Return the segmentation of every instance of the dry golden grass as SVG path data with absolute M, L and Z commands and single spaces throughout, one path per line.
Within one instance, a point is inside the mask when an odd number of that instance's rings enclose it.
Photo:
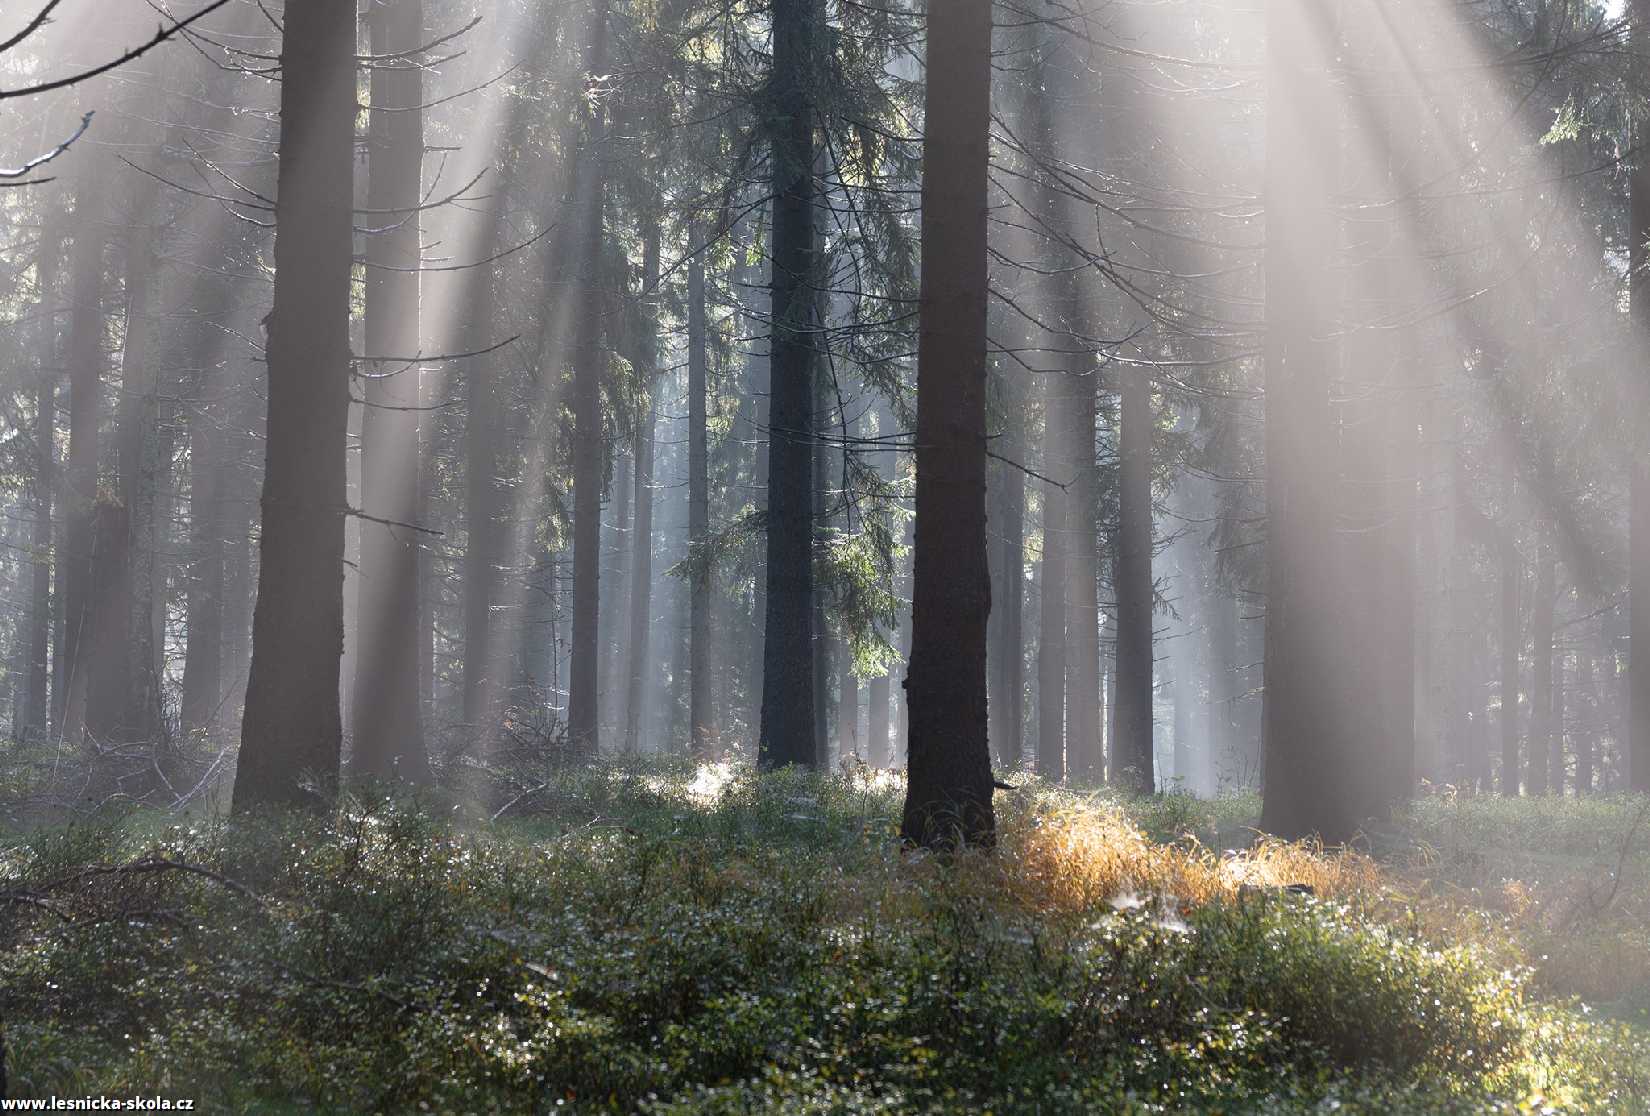
M 1045 799 L 1004 815 L 1000 851 L 1005 883 L 1018 903 L 1041 912 L 1077 912 L 1122 895 L 1147 894 L 1196 905 L 1238 897 L 1247 889 L 1278 889 L 1294 885 L 1308 885 L 1317 896 L 1340 899 L 1369 898 L 1383 889 L 1382 872 L 1372 859 L 1355 851 L 1327 851 L 1316 845 L 1263 838 L 1246 850 L 1218 855 L 1189 835 L 1173 843 L 1156 843 L 1129 820 L 1120 806 L 1101 800 L 1081 801 L 1066 797 Z

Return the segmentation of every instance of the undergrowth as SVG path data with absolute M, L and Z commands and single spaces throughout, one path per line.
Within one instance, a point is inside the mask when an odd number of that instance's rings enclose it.
M 205 1111 L 795 1113 L 1309 1112 L 1645 1111 L 1650 1108 L 1650 1041 L 1626 1024 L 1588 1019 L 1572 1004 L 1547 998 L 1508 932 L 1449 940 L 1395 904 L 1406 881 L 1365 856 L 1264 841 L 1236 850 L 1213 844 L 1240 806 L 1090 799 L 1033 785 L 1001 798 L 1002 842 L 997 854 L 943 861 L 902 851 L 894 839 L 900 787 L 887 775 L 756 777 L 721 768 L 618 766 L 561 774 L 517 821 L 493 823 L 430 804 L 363 795 L 328 819 L 202 820 L 179 826 L 148 815 L 21 836 L 0 853 L 0 1002 L 19 1096 L 158 1093 L 199 1098 Z

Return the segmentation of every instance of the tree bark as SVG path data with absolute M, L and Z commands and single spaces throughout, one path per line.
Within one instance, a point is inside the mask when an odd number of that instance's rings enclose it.
M 1121 370 L 1119 530 L 1115 569 L 1116 603 L 1116 684 L 1111 781 L 1122 789 L 1149 794 L 1156 785 L 1153 744 L 1153 609 L 1151 459 L 1152 426 L 1151 385 L 1144 370 L 1138 368 Z
M 601 144 L 606 123 L 601 101 L 592 101 L 586 111 L 572 217 L 581 231 L 577 253 L 581 306 L 576 325 L 573 395 L 574 437 L 573 453 L 574 501 L 573 616 L 569 686 L 568 739 L 574 754 L 593 758 L 599 751 L 599 630 L 602 499 L 604 495 L 606 455 L 602 395 L 606 358 L 602 343 L 602 250 L 605 224 L 606 160 Z M 600 0 L 594 11 L 586 74 L 593 76 L 606 73 L 608 50 L 608 2 Z
M 362 523 L 352 710 L 353 774 L 426 783 L 430 778 L 419 696 L 417 606 L 418 575 L 419 457 L 418 415 L 421 366 L 406 359 L 420 351 L 421 200 L 424 140 L 422 68 L 414 54 L 425 42 L 423 0 L 383 0 L 371 7 L 369 21 L 373 54 L 380 57 L 371 72 L 368 150 L 368 208 L 388 216 L 386 229 L 367 238 L 368 265 L 365 275 L 365 346 L 368 356 L 403 359 L 365 364 L 365 406 L 362 419 L 361 494 Z
M 774 100 L 772 278 L 765 632 L 758 763 L 766 770 L 792 765 L 814 766 L 816 704 L 813 551 L 815 489 L 811 415 L 816 364 L 813 332 L 816 287 L 815 134 L 814 73 L 818 72 L 820 0 L 774 0 L 772 95 Z
M 990 0 L 956 0 L 942 20 L 929 20 L 922 208 L 922 269 L 918 354 L 917 483 L 912 652 L 905 687 L 909 702 L 908 787 L 901 832 L 905 840 L 932 846 L 993 845 L 996 837 L 986 695 L 987 622 L 991 606 L 986 532 L 987 238 L 992 16 Z
M 348 395 L 356 24 L 354 5 L 327 0 L 289 0 L 284 15 L 281 152 L 276 220 L 274 307 L 268 320 L 268 417 L 258 593 L 253 623 L 252 659 L 233 804 L 237 814 L 259 806 L 329 805 L 334 796 L 341 752 L 340 665 L 342 651 L 345 454 Z
M 705 273 L 702 255 L 695 255 L 689 264 L 688 303 L 689 544 L 697 555 L 690 587 L 690 737 L 693 754 L 707 759 L 713 744 L 715 730 L 712 718 L 711 681 L 709 664 L 711 564 L 703 558 L 709 535 L 709 489 L 707 431 L 708 352 Z

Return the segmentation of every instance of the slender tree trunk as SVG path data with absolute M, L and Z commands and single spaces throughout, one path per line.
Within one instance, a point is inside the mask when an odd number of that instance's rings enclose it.
M 48 733 L 51 721 L 49 685 L 52 618 L 52 511 L 57 469 L 55 438 L 56 417 L 58 336 L 57 331 L 57 275 L 61 248 L 60 229 L 50 225 L 42 236 L 37 265 L 41 333 L 36 351 L 40 365 L 34 398 L 34 447 L 36 456 L 32 516 L 29 535 L 31 578 L 29 623 L 27 632 L 25 698 L 19 725 L 25 734 L 40 738 Z
M 419 451 L 418 422 L 420 368 L 409 359 L 421 350 L 420 297 L 421 226 L 416 210 L 422 201 L 424 70 L 413 55 L 425 42 L 422 0 L 383 0 L 372 7 L 369 20 L 373 53 L 402 63 L 378 62 L 371 72 L 368 205 L 374 212 L 388 214 L 387 229 L 367 238 L 365 355 L 388 359 L 367 364 L 362 424 L 361 479 L 362 523 L 352 728 L 352 771 L 361 775 L 426 782 L 430 776 L 419 697 L 418 656 Z
M 1551 543 L 1543 540 L 1538 544 L 1537 575 L 1532 612 L 1532 665 L 1531 710 L 1527 759 L 1526 787 L 1531 795 L 1541 795 L 1549 792 L 1550 759 L 1553 703 L 1553 651 L 1555 587 L 1555 565 Z
M 144 222 L 150 219 L 154 198 L 145 190 L 135 208 L 138 221 L 126 239 L 126 325 L 121 374 L 122 382 L 119 415 L 119 460 L 120 500 L 127 514 L 128 536 L 124 543 L 128 559 L 121 572 L 127 581 L 114 591 L 127 607 L 122 651 L 109 656 L 109 667 L 121 676 L 104 684 L 122 697 L 109 730 L 120 740 L 130 742 L 158 740 L 161 714 L 160 678 L 162 667 L 154 630 L 158 536 L 157 514 L 162 462 L 170 463 L 170 434 L 162 431 L 154 328 L 151 323 L 155 267 L 154 232 Z
M 705 272 L 702 255 L 695 255 L 689 264 L 688 291 L 689 540 L 697 555 L 703 555 L 709 537 L 709 489 L 707 431 L 708 351 Z M 694 755 L 707 758 L 714 741 L 715 729 L 712 720 L 710 670 L 709 666 L 711 569 L 708 560 L 696 564 L 690 586 L 690 737 Z
M 626 712 L 625 750 L 634 755 L 640 746 L 644 709 L 646 680 L 652 666 L 648 656 L 651 634 L 654 480 L 658 413 L 657 394 L 660 389 L 658 362 L 659 328 L 656 302 L 648 302 L 643 311 L 636 357 L 640 366 L 640 376 L 649 394 L 649 408 L 636 438 L 635 506 L 630 614 L 629 655 Z M 643 236 L 643 290 L 654 300 L 660 272 L 660 232 L 656 215 L 648 220 Z
M 63 627 L 56 670 L 58 678 L 55 722 L 60 737 L 77 746 L 84 735 L 88 686 L 87 654 L 91 643 L 94 546 L 94 510 L 98 495 L 100 396 L 105 362 L 102 296 L 105 238 L 102 187 L 93 182 L 83 187 L 75 212 L 76 237 L 71 259 L 69 332 L 65 352 L 69 373 L 69 448 L 63 495 L 65 530 L 59 572 Z
M 1116 635 L 1116 698 L 1114 706 L 1112 782 L 1121 788 L 1148 794 L 1155 786 L 1153 742 L 1153 612 L 1151 457 L 1152 425 L 1151 386 L 1143 368 L 1121 371 L 1119 532 L 1115 571 L 1117 628 Z
M 234 799 L 236 813 L 263 805 L 313 805 L 332 801 L 341 753 L 340 669 L 343 635 L 343 574 L 346 428 L 349 408 L 348 386 L 356 31 L 355 6 L 326 0 L 289 0 L 284 13 L 281 152 L 275 251 L 275 297 L 268 328 L 268 419 L 258 595 L 253 624 L 252 658 Z
M 905 686 L 909 701 L 908 790 L 901 830 L 904 839 L 930 845 L 995 844 L 995 823 L 986 698 L 987 621 L 991 607 L 986 531 L 987 237 L 992 17 L 990 0 L 956 0 L 943 19 L 929 24 L 922 208 L 923 260 L 918 359 L 917 499 L 912 652 Z
M 1018 385 L 1008 383 L 1008 374 L 998 371 L 1002 386 L 1003 456 L 1010 460 L 992 462 L 989 473 L 992 486 L 992 537 L 993 609 L 990 619 L 991 655 L 991 735 L 998 764 L 1011 771 L 1024 763 L 1024 595 L 1025 476 L 1018 463 L 1025 460 L 1023 416 L 1018 413 L 1025 403 Z
M 1566 750 L 1567 729 L 1566 718 L 1566 680 L 1568 656 L 1561 647 L 1555 646 L 1555 656 L 1553 674 L 1553 697 L 1549 787 L 1552 794 L 1563 796 L 1567 773 Z
M 581 307 L 576 326 L 573 396 L 574 434 L 574 524 L 573 619 L 569 686 L 568 739 L 575 754 L 594 757 L 599 751 L 599 636 L 601 508 L 605 484 L 606 443 L 603 422 L 602 388 L 605 359 L 602 344 L 602 247 L 605 239 L 606 157 L 601 148 L 606 119 L 598 102 L 587 109 L 582 151 L 577 172 L 574 213 L 582 231 L 578 252 Z M 609 33 L 607 0 L 599 0 L 593 15 L 587 72 L 592 75 L 606 73 Z
M 1522 636 L 1520 625 L 1519 585 L 1523 574 L 1517 547 L 1514 512 L 1516 465 L 1510 452 L 1504 465 L 1503 490 L 1503 519 L 1500 544 L 1500 590 L 1501 612 L 1500 641 L 1500 669 L 1501 793 L 1510 797 L 1520 794 L 1520 761 L 1518 715 L 1520 690 L 1519 665 Z
M 814 73 L 819 72 L 819 0 L 774 0 L 772 94 L 774 103 L 772 277 L 766 585 L 763 691 L 759 737 L 759 764 L 766 769 L 815 764 L 815 709 L 821 698 L 815 686 L 813 539 L 815 488 L 810 415 L 816 366 L 813 334 L 816 280 L 815 135 Z
M 1594 790 L 1594 771 L 1597 750 L 1598 696 L 1595 686 L 1592 649 L 1584 645 L 1577 651 L 1576 710 L 1576 792 L 1578 797 L 1592 794 Z

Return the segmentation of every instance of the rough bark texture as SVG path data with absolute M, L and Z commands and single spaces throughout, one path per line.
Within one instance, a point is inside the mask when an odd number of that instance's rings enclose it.
M 815 302 L 815 106 L 812 101 L 820 13 L 818 0 L 774 0 L 772 96 L 774 100 L 772 278 L 766 584 L 762 703 L 759 732 L 759 764 L 766 769 L 815 764 L 815 683 L 813 533 L 815 498 L 811 414 L 815 367 L 813 326 Z
M 908 790 L 902 823 L 903 838 L 926 845 L 993 844 L 995 824 L 986 696 L 987 620 L 991 608 L 986 529 L 987 182 L 989 153 L 992 19 L 990 0 L 959 0 L 929 26 L 923 185 L 923 257 L 918 359 L 917 478 L 912 650 L 905 687 L 909 703 Z
M 341 751 L 340 670 L 343 636 L 343 573 L 346 427 L 348 415 L 349 339 L 356 29 L 354 7 L 329 0 L 289 0 L 284 14 L 281 153 L 278 187 L 274 306 L 268 321 L 268 415 L 258 591 L 253 623 L 251 665 L 234 799 L 236 813 L 263 805 L 317 805 L 332 801 Z
M 368 208 L 390 215 L 387 230 L 367 238 L 365 349 L 368 357 L 404 358 L 366 364 L 362 426 L 361 479 L 361 547 L 352 723 L 352 769 L 357 774 L 424 782 L 430 777 L 419 698 L 417 606 L 419 535 L 413 528 L 418 518 L 419 451 L 418 420 L 420 365 L 407 359 L 420 350 L 420 223 L 415 209 L 420 205 L 424 141 L 422 68 L 409 57 L 403 65 L 380 64 L 371 71 Z M 425 40 L 422 0 L 387 0 L 371 7 L 370 24 L 373 54 L 388 57 L 415 51 Z

